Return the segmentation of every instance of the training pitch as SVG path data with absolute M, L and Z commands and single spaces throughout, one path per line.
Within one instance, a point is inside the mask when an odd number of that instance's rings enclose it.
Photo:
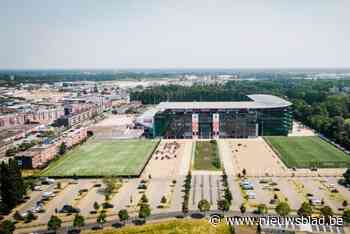
M 151 140 L 94 140 L 92 139 L 70 151 L 56 161 L 52 162 L 41 174 L 41 176 L 70 177 L 68 176 L 85 176 L 89 177 L 106 176 L 135 176 L 139 175 L 156 146 L 159 141 Z
M 265 137 L 265 138 L 279 154 L 281 158 L 281 160 L 285 163 L 287 167 L 306 168 L 314 167 L 323 168 L 342 168 L 350 166 L 350 157 L 343 152 L 332 145 L 323 140 L 316 136 L 296 137 L 278 137 L 275 136 L 271 137 Z

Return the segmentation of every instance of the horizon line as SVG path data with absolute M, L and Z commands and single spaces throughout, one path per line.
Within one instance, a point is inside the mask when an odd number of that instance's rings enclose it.
M 200 69 L 207 70 L 242 70 L 255 69 L 255 70 L 268 69 L 272 70 L 299 69 L 350 69 L 350 65 L 349 67 L 313 67 L 309 66 L 311 67 L 163 67 L 165 68 L 159 67 L 136 67 L 112 68 L 108 67 L 104 68 L 53 68 L 0 68 L 0 71 L 37 71 L 44 70 L 42 71 L 59 70 L 110 70 L 114 71 L 137 70 L 196 70 Z

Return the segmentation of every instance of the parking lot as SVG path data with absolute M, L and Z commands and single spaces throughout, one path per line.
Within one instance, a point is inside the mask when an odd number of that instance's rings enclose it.
M 190 197 L 189 202 L 189 208 L 192 210 L 198 210 L 198 204 L 200 200 L 205 199 L 210 203 L 211 207 L 212 211 L 213 210 L 217 209 L 217 201 L 221 199 L 222 198 L 223 190 L 222 179 L 221 175 L 216 173 L 217 174 L 193 174 L 192 177 L 192 185 Z
M 238 193 L 234 190 L 236 196 L 240 196 L 239 200 L 246 203 L 248 210 L 254 211 L 257 205 L 262 203 L 268 206 L 268 207 L 272 212 L 279 201 L 286 201 L 289 205 L 294 213 L 298 210 L 303 202 L 318 201 L 321 203 L 314 205 L 314 210 L 317 211 L 323 206 L 330 206 L 334 213 L 341 214 L 344 209 L 349 207 L 344 207 L 343 204 L 344 200 L 348 200 L 350 196 L 350 190 L 338 184 L 338 178 L 332 177 L 318 177 L 314 178 L 310 177 L 285 177 L 271 178 L 263 177 L 259 178 L 258 177 L 245 179 L 252 185 L 253 189 L 239 189 L 240 193 Z M 276 194 L 278 199 L 275 204 L 271 202 Z M 252 196 L 248 200 L 248 195 Z M 238 180 L 236 183 L 239 184 Z

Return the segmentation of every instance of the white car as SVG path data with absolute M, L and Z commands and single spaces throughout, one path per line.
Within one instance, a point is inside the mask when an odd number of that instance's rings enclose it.
M 321 205 L 322 203 L 322 201 L 321 200 L 316 198 L 312 198 L 311 200 L 311 204 L 314 205 Z
M 41 186 L 35 186 L 34 189 L 34 191 L 42 191 Z
M 251 191 L 247 192 L 248 199 L 255 199 L 256 197 L 256 193 L 255 193 Z
M 44 198 L 54 197 L 56 195 L 52 192 L 44 192 L 42 196 Z

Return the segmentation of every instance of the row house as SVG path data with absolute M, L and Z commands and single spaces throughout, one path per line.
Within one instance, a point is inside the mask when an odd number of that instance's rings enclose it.
M 18 163 L 18 165 L 24 168 L 30 169 L 41 168 L 45 167 L 49 161 L 53 160 L 56 155 L 57 155 L 58 149 L 58 142 L 50 144 L 44 144 L 37 146 L 35 146 L 23 152 L 18 153 L 15 157 Z
M 63 108 L 55 108 L 53 109 L 40 109 L 38 110 L 20 113 L 7 114 L 7 115 L 0 116 L 0 128 L 6 128 L 21 125 L 28 123 L 50 124 L 54 122 L 57 119 L 64 115 L 64 111 Z
M 52 123 L 59 118 L 64 115 L 64 109 L 62 108 L 56 108 L 54 109 L 40 109 L 36 111 L 31 111 L 33 112 L 26 113 L 26 120 L 29 122 L 34 122 L 47 125 Z
M 84 111 L 77 112 L 75 113 L 71 113 L 67 115 L 63 116 L 57 120 L 58 124 L 59 125 L 63 125 L 70 128 L 70 127 L 75 126 L 84 122 L 85 121 L 89 120 L 96 116 L 100 114 L 104 111 L 104 108 L 101 106 L 90 104 L 88 109 L 84 109 Z
M 26 120 L 25 115 L 24 113 L 15 113 L 13 114 L 9 114 L 1 116 L 0 117 L 0 128 L 5 128 L 13 126 L 21 125 L 25 124 Z
M 64 142 L 68 146 L 66 147 L 71 147 L 81 142 L 87 138 L 87 128 L 81 128 L 79 129 L 75 129 L 68 132 L 64 133 L 57 139 L 53 142 L 49 144 L 44 144 L 33 147 L 23 152 L 18 153 L 15 157 L 18 163 L 22 168 L 31 169 L 42 168 L 46 166 L 51 160 L 53 160 L 58 153 L 60 145 Z

